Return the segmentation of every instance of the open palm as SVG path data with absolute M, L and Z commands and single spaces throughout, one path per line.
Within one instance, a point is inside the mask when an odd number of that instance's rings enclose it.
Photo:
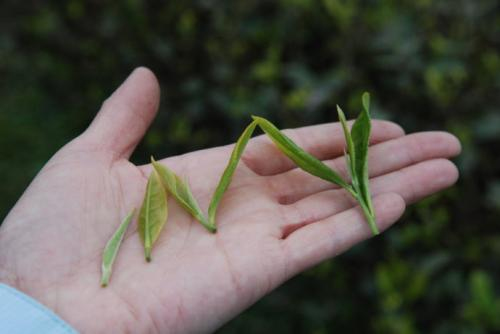
M 159 90 L 154 74 L 141 67 L 107 100 L 87 131 L 64 147 L 48 162 L 4 221 L 0 230 L 0 280 L 21 290 L 48 306 L 82 333 L 194 333 L 211 332 L 292 276 L 349 248 L 370 235 L 370 231 L 354 201 L 343 191 L 298 169 L 263 136 L 251 139 L 217 214 L 218 233 L 210 234 L 170 198 L 168 223 L 153 249 L 153 261 L 146 264 L 135 223 L 127 234 L 115 264 L 110 286 L 104 289 L 99 286 L 101 255 L 105 243 L 130 209 L 140 207 L 151 165 L 135 166 L 127 160 L 154 117 L 158 106 Z M 407 135 L 394 123 L 374 121 L 369 160 L 372 190 L 379 228 L 384 229 L 396 221 L 404 211 L 405 205 L 453 184 L 458 176 L 455 166 L 446 159 L 459 153 L 460 145 L 454 137 L 446 133 L 430 132 Z M 231 145 L 160 160 L 178 174 L 187 177 L 202 208 L 206 208 L 231 152 Z M 287 131 L 288 135 L 304 148 L 344 175 L 343 136 L 339 124 L 326 124 Z

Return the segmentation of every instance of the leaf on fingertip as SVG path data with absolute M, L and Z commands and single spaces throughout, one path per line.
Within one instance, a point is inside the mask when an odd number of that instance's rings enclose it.
M 340 175 L 335 172 L 321 161 L 315 157 L 306 152 L 285 135 L 276 128 L 272 123 L 265 119 L 257 116 L 252 116 L 253 119 L 278 147 L 280 151 L 293 161 L 298 167 L 311 174 L 345 188 L 351 187 L 344 181 Z
M 143 243 L 145 252 L 145 257 L 148 262 L 151 261 L 151 256 L 152 248 L 167 220 L 168 213 L 167 202 L 167 194 L 157 172 L 153 170 L 150 175 L 147 184 L 146 191 L 141 209 L 140 211 L 138 228 L 140 237 Z
M 102 264 L 101 286 L 106 287 L 109 283 L 110 278 L 112 273 L 112 268 L 122 242 L 126 231 L 135 213 L 135 209 L 133 209 L 124 219 L 107 243 L 103 251 Z

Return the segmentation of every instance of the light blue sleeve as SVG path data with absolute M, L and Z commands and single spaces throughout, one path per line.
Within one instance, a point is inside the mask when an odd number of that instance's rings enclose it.
M 17 290 L 6 285 L 0 283 L 0 334 L 31 334 L 35 333 L 44 334 L 73 334 L 77 332 L 50 310 L 33 299 Z

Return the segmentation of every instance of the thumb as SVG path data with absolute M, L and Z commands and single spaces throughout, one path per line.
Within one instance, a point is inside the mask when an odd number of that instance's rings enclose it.
M 116 154 L 116 158 L 129 158 L 130 156 L 150 125 L 157 112 L 159 104 L 160 90 L 158 82 L 154 74 L 149 69 L 142 67 L 135 69 L 116 91 L 104 102 L 100 110 L 89 127 L 83 135 L 87 144 L 94 145 L 100 149 L 112 152 Z

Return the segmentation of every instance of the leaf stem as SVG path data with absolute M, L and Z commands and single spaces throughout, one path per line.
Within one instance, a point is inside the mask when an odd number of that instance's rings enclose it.
M 377 227 L 373 209 L 371 205 L 370 204 L 372 203 L 366 204 L 360 193 L 356 192 L 356 190 L 351 186 L 346 186 L 348 187 L 343 187 L 359 204 L 362 209 L 364 216 L 368 223 L 373 234 L 373 235 L 377 235 L 380 234 L 378 227 Z
M 358 199 L 358 200 L 363 211 L 364 216 L 368 223 L 373 235 L 377 235 L 380 233 L 378 227 L 377 227 L 374 215 L 369 207 L 360 199 Z
M 358 195 L 352 186 L 349 185 L 347 186 L 342 187 L 350 194 L 358 201 L 359 201 L 359 197 Z
M 211 233 L 215 233 L 217 232 L 217 228 L 215 224 L 211 223 L 208 222 L 205 217 L 197 217 L 197 219 L 201 224 L 203 226 Z

